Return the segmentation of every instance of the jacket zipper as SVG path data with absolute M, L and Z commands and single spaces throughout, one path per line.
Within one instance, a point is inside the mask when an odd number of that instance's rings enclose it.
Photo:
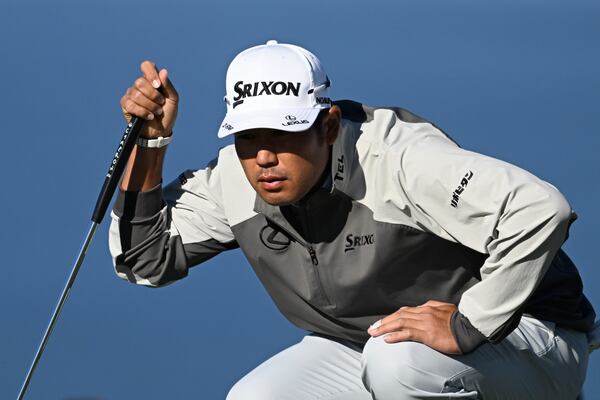
M 308 249 L 311 259 L 312 262 L 314 266 L 318 266 L 318 260 L 316 255 L 316 251 L 314 249 L 311 245 L 308 245 Z
M 285 232 L 295 241 L 305 248 L 308 252 L 313 266 L 313 270 L 318 284 L 318 289 L 321 293 L 327 305 L 332 305 L 332 304 L 323 286 L 319 271 L 317 267 L 319 263 L 316 252 L 312 244 L 301 239 L 297 236 L 274 222 L 272 222 Z M 306 213 L 303 208 L 302 213 L 304 217 L 303 219 L 304 227 L 307 228 L 306 217 Z
M 315 274 L 319 288 L 327 305 L 331 305 L 332 304 L 327 294 L 323 284 L 318 266 L 318 259 L 315 251 L 311 243 L 307 242 L 305 244 L 308 250 L 313 266 L 313 270 Z M 307 237 L 310 238 L 312 237 L 312 233 L 310 231 L 310 227 L 308 215 L 308 212 L 304 206 L 300 206 L 302 222 L 304 226 L 304 230 Z
M 311 259 L 312 264 L 315 266 L 319 265 L 318 264 L 318 259 L 316 253 L 316 252 L 311 244 L 302 240 L 291 232 L 285 229 L 277 224 L 281 230 L 285 231 L 293 240 L 297 242 L 307 250 Z

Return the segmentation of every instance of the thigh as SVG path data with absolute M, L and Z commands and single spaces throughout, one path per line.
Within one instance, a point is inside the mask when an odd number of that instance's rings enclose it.
M 258 366 L 234 385 L 227 396 L 227 400 L 310 400 L 371 400 L 371 397 L 362 384 L 360 363 L 361 353 L 345 345 L 329 339 L 314 335 L 303 337 L 302 341 L 286 349 L 267 360 Z
M 588 354 L 586 347 L 587 341 L 584 333 L 558 328 L 551 322 L 541 321 L 534 318 L 524 316 L 516 329 L 499 344 L 482 346 L 472 353 L 456 359 L 473 369 L 453 378 L 453 382 L 479 391 L 485 399 L 574 399 L 578 396 L 586 374 Z
M 389 344 L 378 338 L 369 339 L 363 354 L 363 377 L 365 384 L 376 400 L 394 399 L 465 398 L 502 399 L 532 399 L 549 398 L 574 399 L 579 392 L 587 364 L 587 354 L 584 334 L 568 330 L 556 329 L 554 324 L 523 317 L 518 327 L 505 339 L 496 345 L 485 344 L 469 354 L 458 356 L 445 355 L 419 343 L 409 342 Z

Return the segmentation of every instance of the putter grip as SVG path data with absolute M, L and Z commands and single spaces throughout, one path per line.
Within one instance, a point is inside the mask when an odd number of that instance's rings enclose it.
M 131 153 L 144 121 L 143 119 L 133 116 L 126 128 L 110 165 L 103 185 L 96 203 L 91 220 L 95 223 L 100 224 L 105 214 L 124 169 Z

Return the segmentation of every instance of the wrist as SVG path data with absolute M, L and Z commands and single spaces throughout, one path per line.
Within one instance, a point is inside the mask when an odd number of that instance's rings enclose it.
M 148 137 L 141 134 L 140 135 L 139 137 L 148 140 L 156 139 L 158 137 L 170 137 L 173 135 L 173 131 L 171 129 L 170 131 L 160 134 L 157 136 Z
M 144 148 L 161 148 L 166 146 L 170 143 L 172 139 L 171 135 L 167 136 L 160 136 L 156 138 L 152 138 L 138 137 L 136 141 L 136 146 Z

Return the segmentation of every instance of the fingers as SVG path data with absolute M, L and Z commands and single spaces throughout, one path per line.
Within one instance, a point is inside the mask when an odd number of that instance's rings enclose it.
M 131 88 L 127 89 L 126 96 L 132 100 L 136 104 L 144 108 L 157 115 L 161 115 L 163 111 L 162 107 L 165 101 L 163 96 L 159 94 L 156 90 L 149 88 L 144 78 L 139 78 Z M 150 92 L 152 89 L 154 92 Z
M 416 329 L 406 329 L 408 330 L 397 331 L 389 333 L 384 336 L 383 340 L 388 343 L 395 343 L 405 341 L 413 341 L 422 343 L 426 340 L 425 338 L 426 332 L 422 330 Z
M 153 112 L 147 108 L 138 104 L 128 95 L 130 89 L 122 98 L 120 102 L 123 113 L 128 121 L 131 115 L 135 115 L 139 117 L 143 118 L 147 120 L 152 120 L 156 117 Z
M 419 314 L 429 312 L 430 308 L 428 307 L 425 308 L 421 306 L 417 307 L 406 307 L 402 307 L 395 312 L 385 317 L 381 320 L 381 324 L 385 324 L 396 319 L 413 314 Z
M 369 334 L 374 337 L 382 336 L 386 343 L 392 343 L 406 341 L 413 341 L 422 343 L 436 350 L 449 354 L 460 354 L 460 349 L 451 331 L 451 317 L 457 306 L 453 304 L 431 300 L 417 307 L 404 307 L 376 322 L 368 330 Z
M 398 318 L 378 326 L 375 324 L 369 329 L 369 333 L 374 337 L 383 336 L 384 341 L 388 343 L 393 343 L 410 340 L 411 341 L 424 342 L 426 331 L 426 325 L 422 319 L 412 318 Z
M 178 101 L 178 94 L 171 82 L 168 76 L 168 69 L 162 69 L 159 73 L 159 77 L 162 89 L 165 95 L 169 100 Z
M 161 69 L 159 73 L 156 66 L 154 62 L 148 61 L 143 61 L 140 67 L 144 77 L 150 84 L 153 89 L 158 90 L 162 90 L 163 94 L 169 99 L 176 101 L 178 100 L 178 94 L 168 77 L 168 73 L 167 69 Z
M 132 87 L 128 88 L 121 100 L 121 106 L 126 119 L 130 119 L 129 113 L 148 120 L 153 120 L 155 117 L 163 114 L 163 106 L 165 103 L 165 97 L 158 90 L 161 86 L 159 74 L 156 70 L 155 64 L 149 61 L 144 61 L 141 65 L 143 77 L 137 78 Z
M 424 329 L 423 317 L 409 315 L 404 317 L 399 317 L 389 320 L 384 323 L 382 319 L 381 325 L 374 324 L 367 332 L 373 336 L 380 336 L 384 334 L 405 329 Z
M 151 85 L 145 77 L 139 77 L 134 83 L 134 88 L 138 91 L 146 98 L 150 100 L 160 106 L 164 104 L 165 100 L 164 96 L 156 89 Z
M 155 63 L 146 60 L 141 63 L 140 68 L 142 72 L 144 77 L 151 85 L 154 89 L 158 89 L 161 84 L 158 71 L 157 71 Z
M 413 328 L 424 330 L 431 324 L 435 316 L 447 308 L 455 308 L 456 306 L 450 303 L 446 303 L 433 300 L 427 302 L 417 307 L 404 307 L 376 322 L 368 329 L 368 333 L 374 336 L 378 336 L 398 330 Z

